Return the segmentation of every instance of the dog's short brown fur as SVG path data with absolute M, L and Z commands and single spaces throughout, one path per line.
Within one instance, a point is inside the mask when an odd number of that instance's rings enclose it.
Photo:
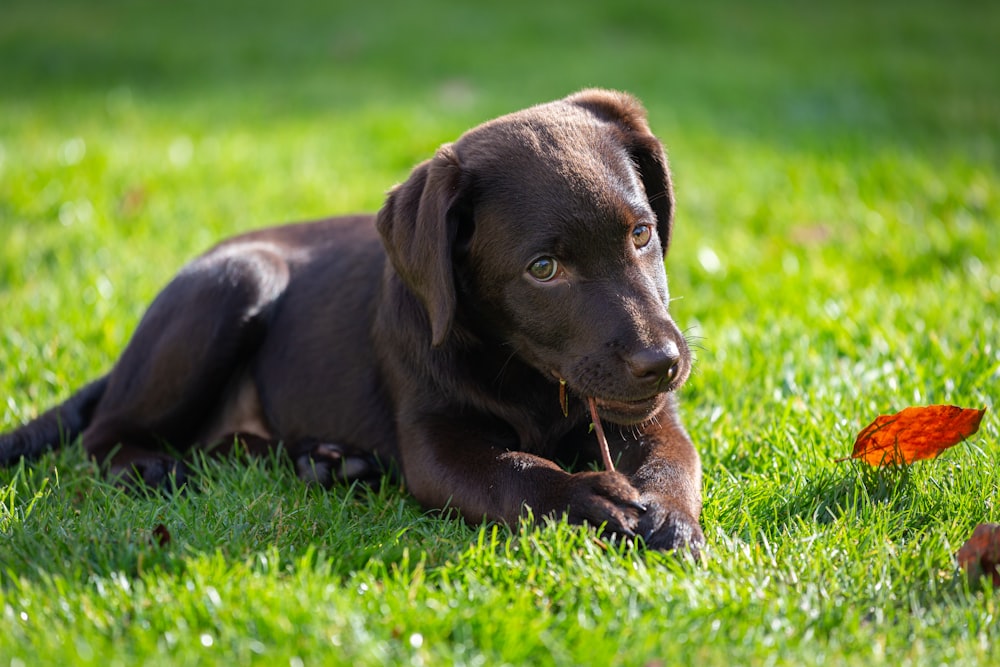
M 163 451 L 162 442 L 180 451 L 234 441 L 259 452 L 283 442 L 302 477 L 324 483 L 380 476 L 385 469 L 398 470 L 412 494 L 427 508 L 456 507 L 468 521 L 517 521 L 529 507 L 537 515 L 562 513 L 619 535 L 641 536 L 651 548 L 699 547 L 704 541 L 698 521 L 701 507 L 699 459 L 676 414 L 674 392 L 687 378 L 691 361 L 686 341 L 668 314 L 669 299 L 663 261 L 671 236 L 673 197 L 665 155 L 637 100 L 617 92 L 591 90 L 486 122 L 440 150 L 391 193 L 378 215 L 340 218 L 254 231 L 225 241 L 187 265 L 153 302 L 113 370 L 30 423 L 0 438 L 0 463 L 33 456 L 81 433 L 84 449 L 116 475 L 158 484 L 184 476 L 183 465 Z M 593 471 L 598 452 L 585 401 L 593 396 L 607 428 L 617 472 Z M 567 415 L 560 399 L 560 381 L 565 381 Z

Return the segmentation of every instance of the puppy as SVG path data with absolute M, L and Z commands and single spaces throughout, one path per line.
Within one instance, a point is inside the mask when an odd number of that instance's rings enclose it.
M 455 508 L 471 523 L 494 519 L 514 524 L 530 508 L 536 516 L 564 514 L 615 535 L 641 538 L 648 547 L 700 549 L 700 459 L 677 417 L 675 393 L 688 376 L 691 361 L 687 343 L 668 313 L 669 297 L 663 262 L 671 237 L 674 202 L 666 158 L 637 100 L 619 92 L 588 90 L 489 121 L 441 148 L 389 194 L 378 215 L 337 218 L 259 230 L 225 240 L 184 267 L 151 304 L 114 368 L 61 404 L 0 439 L 0 463 L 8 464 L 81 436 L 84 449 L 117 478 L 154 484 L 183 482 L 185 466 L 169 453 L 237 445 L 257 453 L 280 445 L 289 453 L 301 477 L 324 484 L 380 477 L 386 470 L 398 472 L 414 497 L 426 508 Z M 617 470 L 593 470 L 599 452 L 587 403 L 592 400 L 600 420 L 611 423 L 609 445 Z

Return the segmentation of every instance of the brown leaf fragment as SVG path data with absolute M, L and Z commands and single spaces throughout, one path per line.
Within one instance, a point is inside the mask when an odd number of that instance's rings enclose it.
M 919 460 L 936 458 L 942 451 L 976 433 L 986 409 L 966 409 L 950 405 L 933 405 L 921 407 L 910 407 L 892 415 L 881 415 L 858 434 L 850 458 L 859 458 L 874 466 L 884 466 L 906 464 Z
M 962 546 L 957 553 L 958 564 L 966 573 L 970 582 L 976 582 L 983 577 L 990 577 L 994 588 L 1000 587 L 1000 531 L 1000 524 L 991 523 L 977 525 L 971 537 Z
M 168 545 L 171 541 L 171 536 L 169 531 L 164 524 L 160 523 L 152 529 L 152 540 L 155 546 L 164 547 Z

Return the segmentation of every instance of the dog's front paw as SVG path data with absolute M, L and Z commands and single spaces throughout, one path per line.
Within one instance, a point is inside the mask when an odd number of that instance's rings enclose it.
M 670 507 L 655 497 L 643 496 L 642 501 L 646 509 L 639 522 L 636 533 L 643 538 L 647 548 L 667 551 L 671 550 L 688 551 L 698 559 L 705 544 L 703 531 L 697 519 L 692 517 L 682 510 Z
M 605 534 L 627 537 L 634 536 L 645 508 L 640 502 L 639 493 L 624 475 L 616 472 L 580 472 L 571 475 L 568 480 L 565 507 L 555 507 L 556 511 L 566 510 L 569 522 L 578 524 L 586 522 L 595 527 L 602 526 Z

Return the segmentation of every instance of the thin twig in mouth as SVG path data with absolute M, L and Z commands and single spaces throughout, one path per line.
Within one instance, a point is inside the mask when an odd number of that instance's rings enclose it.
M 610 454 L 608 443 L 600 420 L 597 411 L 596 400 L 592 397 L 588 397 L 587 400 L 592 422 L 597 436 L 603 462 L 605 469 L 612 473 L 615 469 Z

